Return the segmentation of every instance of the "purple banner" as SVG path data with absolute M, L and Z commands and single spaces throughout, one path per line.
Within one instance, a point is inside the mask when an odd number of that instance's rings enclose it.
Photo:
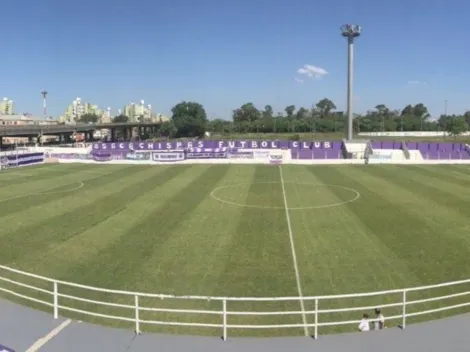
M 90 154 L 77 154 L 59 153 L 52 153 L 48 156 L 52 158 L 63 159 L 68 159 L 87 160 L 93 160 L 94 155 Z
M 44 153 L 30 153 L 26 154 L 16 154 L 4 156 L 0 157 L 0 164 L 4 167 L 17 167 L 36 164 L 44 162 Z
M 93 151 L 140 151 L 165 150 L 180 151 L 198 148 L 209 149 L 223 148 L 232 149 L 285 149 L 289 148 L 302 149 L 338 149 L 342 142 L 318 141 L 290 141 L 268 140 L 261 141 L 255 140 L 202 140 L 198 141 L 180 141 L 158 142 L 143 142 L 109 143 L 93 143 Z

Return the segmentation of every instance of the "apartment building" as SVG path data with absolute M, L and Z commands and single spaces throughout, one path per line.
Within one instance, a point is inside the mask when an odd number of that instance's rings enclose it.
M 6 97 L 4 97 L 0 102 L 0 115 L 13 115 L 14 113 L 14 108 L 13 101 L 9 99 Z
M 85 102 L 78 96 L 66 109 L 64 113 L 60 118 L 60 122 L 67 123 L 74 123 L 78 121 L 82 115 L 87 114 L 93 114 L 101 117 L 107 113 L 102 111 L 97 105 Z

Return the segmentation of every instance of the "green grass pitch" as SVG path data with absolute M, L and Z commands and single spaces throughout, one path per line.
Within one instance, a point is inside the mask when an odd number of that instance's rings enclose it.
M 425 285 L 470 278 L 470 169 L 466 166 L 282 166 L 282 177 L 278 166 L 203 165 L 154 166 L 114 165 L 43 165 L 38 167 L 1 171 L 0 176 L 0 264 L 62 280 L 112 289 L 180 295 L 235 296 L 298 296 L 300 287 L 304 296 L 365 292 Z M 221 310 L 220 302 L 142 299 L 141 306 Z M 230 311 L 257 310 L 301 311 L 300 301 L 262 303 L 242 302 L 230 303 Z M 228 324 L 293 324 L 302 322 L 302 315 L 229 317 Z M 401 295 L 319 302 L 321 309 L 400 302 Z M 221 317 L 192 314 L 141 312 L 141 319 L 220 323 Z M 88 298 L 132 305 L 135 298 L 59 287 L 62 292 Z M 63 298 L 59 303 L 102 313 L 133 317 L 133 310 L 76 302 Z M 142 330 L 220 336 L 220 329 L 172 327 L 142 325 Z M 303 335 L 303 328 L 262 330 L 231 330 L 228 335 L 245 336 Z M 84 316 L 77 313 L 61 311 L 63 315 L 77 319 L 129 328 L 133 324 Z M 359 319 L 363 312 L 320 314 L 320 321 Z M 455 287 L 408 295 L 409 300 L 456 292 Z M 338 328 L 322 327 L 319 334 L 356 330 L 356 325 Z M 411 319 L 409 323 L 463 312 L 458 310 Z M 440 307 L 441 302 L 409 306 L 408 311 Z M 294 239 L 298 280 L 294 264 L 290 235 Z M 401 313 L 399 308 L 383 309 L 386 316 Z M 445 304 L 455 304 L 468 301 L 467 297 L 449 300 Z M 314 310 L 313 302 L 304 302 L 304 310 Z M 50 289 L 47 285 L 31 279 L 25 281 Z M 29 289 L 15 287 L 16 291 L 33 294 Z M 15 279 L 19 277 L 2 271 L 1 275 Z M 37 298 L 52 299 L 41 293 L 36 293 Z M 307 313 L 306 320 L 313 324 L 313 316 Z M 6 294 L 2 297 L 25 303 Z M 0 282 L 3 287 L 14 287 L 6 282 Z M 470 290 L 470 284 L 457 290 Z M 50 308 L 31 304 L 51 312 Z M 289 225 L 284 200 L 288 207 Z

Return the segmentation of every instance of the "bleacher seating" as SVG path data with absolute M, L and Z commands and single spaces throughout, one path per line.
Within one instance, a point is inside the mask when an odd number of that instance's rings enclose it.
M 410 151 L 415 150 L 419 151 L 424 159 L 436 160 L 441 159 L 470 159 L 470 152 L 468 147 L 463 143 L 448 143 L 426 142 L 408 142 L 407 146 Z
M 318 145 L 313 144 L 311 149 L 307 149 L 291 148 L 291 155 L 292 159 L 300 159 L 304 160 L 311 159 L 339 159 L 343 158 L 342 146 L 342 142 L 333 142 L 329 143 L 322 143 Z

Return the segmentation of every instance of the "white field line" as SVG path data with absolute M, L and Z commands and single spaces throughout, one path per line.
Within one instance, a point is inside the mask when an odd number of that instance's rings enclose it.
M 40 350 L 43 346 L 55 337 L 72 322 L 70 319 L 68 319 L 54 329 L 50 331 L 47 335 L 39 339 L 32 345 L 25 351 L 27 352 L 36 352 Z
M 297 285 L 300 301 L 300 305 L 302 313 L 302 316 L 304 327 L 305 336 L 309 336 L 306 317 L 302 291 L 300 280 L 299 268 L 298 267 L 297 258 L 294 241 L 288 204 L 285 190 L 284 179 L 281 165 L 279 165 L 279 170 L 282 190 L 287 224 L 292 254 L 295 273 Z

